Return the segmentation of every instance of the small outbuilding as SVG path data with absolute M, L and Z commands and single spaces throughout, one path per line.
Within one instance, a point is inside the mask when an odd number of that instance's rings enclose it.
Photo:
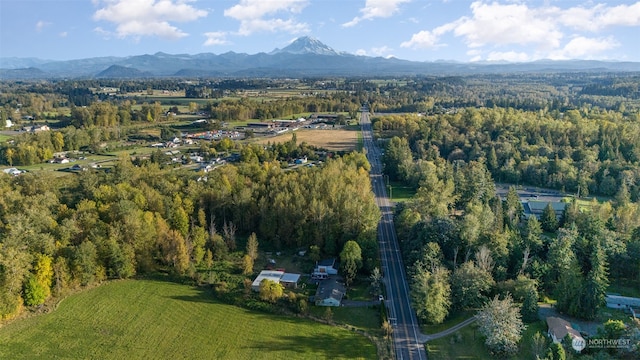
M 292 289 L 296 289 L 301 275 L 299 274 L 288 273 L 284 273 L 280 279 L 280 282 L 284 287 Z
M 607 294 L 605 298 L 606 302 L 606 306 L 609 308 L 620 309 L 631 313 L 634 318 L 636 318 L 640 312 L 640 298 L 627 297 L 623 296 Z
M 261 282 L 266 279 L 270 280 L 274 282 L 279 283 L 288 288 L 297 288 L 298 283 L 300 278 L 300 274 L 286 273 L 284 271 L 274 270 L 263 270 L 255 279 L 252 284 L 252 290 L 259 291 Z
M 536 218 L 540 219 L 543 213 L 545 208 L 550 204 L 556 215 L 556 218 L 560 218 L 568 204 L 569 203 L 564 202 L 554 201 L 523 201 L 522 203 L 524 210 L 524 216 L 527 218 L 531 216 L 535 216 Z

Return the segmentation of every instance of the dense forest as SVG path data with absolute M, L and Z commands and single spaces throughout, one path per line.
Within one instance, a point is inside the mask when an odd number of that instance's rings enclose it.
M 362 250 L 363 265 L 371 270 L 377 261 L 376 227 L 379 216 L 368 181 L 368 164 L 362 154 L 354 153 L 328 160 L 322 168 L 309 168 L 288 172 L 282 171 L 277 161 L 258 163 L 257 155 L 237 165 L 227 165 L 210 174 L 205 181 L 197 181 L 199 175 L 194 172 L 161 170 L 155 163 L 135 167 L 128 157 L 121 158 L 111 172 L 86 171 L 76 176 L 50 179 L 28 174 L 18 177 L 0 176 L 0 289 L 0 314 L 4 317 L 14 316 L 24 305 L 41 305 L 50 295 L 61 295 L 70 289 L 95 283 L 108 278 L 123 278 L 160 271 L 166 271 L 195 278 L 203 276 L 201 270 L 210 268 L 218 261 L 242 262 L 229 257 L 251 232 L 256 232 L 262 248 L 280 249 L 315 246 L 319 254 L 337 255 L 348 240 L 355 240 Z M 244 286 L 240 282 L 227 284 L 231 288 Z
M 538 321 L 538 301 L 552 298 L 558 312 L 578 318 L 594 320 L 605 303 L 605 297 L 610 285 L 637 287 L 640 282 L 640 211 L 639 124 L 615 111 L 568 111 L 557 117 L 549 112 L 494 108 L 465 108 L 446 114 L 417 115 L 413 114 L 378 116 L 373 119 L 373 126 L 385 148 L 384 161 L 386 173 L 391 179 L 416 189 L 415 197 L 396 207 L 396 225 L 411 284 L 412 299 L 420 321 L 438 324 L 456 312 L 481 308 L 482 317 L 497 306 L 508 312 L 509 306 L 501 305 L 496 295 L 516 303 L 516 311 L 508 324 Z M 519 183 L 573 192 L 561 217 L 549 203 L 540 218 L 525 215 L 522 200 L 515 189 Z M 488 347 L 495 356 L 511 355 L 518 349 L 514 343 Z M 497 196 L 495 181 L 512 184 L 506 196 Z M 633 358 L 634 347 L 613 353 L 626 358 Z M 580 200 L 591 194 L 603 195 L 602 199 Z M 628 327 L 625 336 L 634 336 L 633 327 Z M 503 329 L 495 324 L 486 328 Z

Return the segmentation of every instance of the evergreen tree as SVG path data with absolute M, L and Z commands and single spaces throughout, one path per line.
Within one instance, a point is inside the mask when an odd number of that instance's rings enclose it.
M 598 310 L 605 305 L 605 295 L 608 284 L 608 271 L 604 252 L 600 246 L 596 244 L 590 257 L 591 269 L 584 280 L 584 287 L 580 299 L 581 308 L 580 317 L 587 319 L 594 319 Z
M 546 207 L 545 207 L 541 216 L 541 220 L 542 228 L 544 231 L 553 233 L 557 230 L 558 226 L 558 220 L 555 212 L 551 204 L 552 203 L 548 203 Z
M 539 308 L 538 303 L 538 293 L 535 288 L 530 288 L 526 293 L 522 305 L 521 310 L 522 320 L 529 323 L 539 320 L 538 313 Z
M 515 229 L 520 222 L 524 214 L 524 208 L 515 187 L 513 186 L 509 188 L 504 205 L 505 209 L 505 221 L 510 228 Z
M 560 343 L 551 343 L 547 352 L 546 359 L 551 360 L 565 360 L 566 358 L 566 353 L 563 347 Z

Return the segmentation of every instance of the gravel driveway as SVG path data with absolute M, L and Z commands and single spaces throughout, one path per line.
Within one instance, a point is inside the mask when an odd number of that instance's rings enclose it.
M 541 320 L 545 320 L 548 316 L 558 317 L 570 322 L 575 329 L 581 332 L 587 333 L 591 336 L 597 335 L 597 329 L 602 326 L 600 323 L 593 321 L 589 321 L 577 319 L 563 314 L 559 314 L 556 309 L 549 304 L 541 304 L 539 308 L 538 314 Z

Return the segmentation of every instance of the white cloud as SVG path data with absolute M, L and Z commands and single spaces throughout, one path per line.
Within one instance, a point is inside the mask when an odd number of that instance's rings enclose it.
M 437 47 L 439 38 L 437 35 L 432 32 L 424 30 L 417 33 L 412 36 L 411 40 L 401 43 L 400 47 L 411 48 L 418 48 L 427 49 Z
M 440 43 L 440 37 L 445 34 L 455 29 L 456 24 L 455 22 L 440 26 L 431 31 L 424 30 L 417 33 L 412 36 L 411 40 L 401 43 L 401 47 L 420 49 L 427 49 L 441 47 L 446 45 Z
M 591 8 L 579 7 L 575 7 L 560 11 L 559 22 L 566 26 L 579 30 L 583 30 L 595 32 L 599 31 L 608 27 L 621 26 L 640 26 L 640 1 L 634 4 L 628 5 L 625 4 L 611 7 L 601 4 L 596 5 Z
M 403 47 L 422 49 L 428 49 L 434 47 L 438 44 L 438 37 L 430 31 L 426 30 L 423 30 L 418 33 L 411 35 L 411 40 L 403 42 L 400 46 Z
M 401 5 L 409 2 L 412 0 L 366 0 L 365 7 L 360 10 L 361 16 L 354 17 L 351 21 L 342 24 L 343 27 L 352 27 L 364 20 L 371 20 L 375 18 L 386 18 L 391 16 L 398 12 Z
M 391 53 L 393 49 L 386 46 L 383 46 L 379 47 L 373 47 L 369 50 L 368 51 L 364 49 L 359 49 L 355 51 L 355 55 L 362 56 L 371 56 L 389 58 L 394 57 L 395 56 Z
M 386 46 L 383 46 L 379 47 L 373 47 L 371 50 L 371 54 L 373 54 L 374 56 L 389 57 L 393 55 L 390 55 L 392 49 Z
M 104 20 L 115 24 L 117 36 L 123 38 L 131 36 L 135 37 L 146 36 L 157 36 L 169 39 L 176 39 L 189 35 L 170 23 L 175 22 L 187 22 L 196 20 L 207 15 L 207 11 L 196 8 L 190 5 L 191 0 L 102 0 L 93 2 L 102 7 L 94 13 L 94 20 Z
M 204 35 L 207 39 L 203 44 L 203 46 L 208 46 L 223 45 L 229 43 L 226 39 L 226 32 L 206 32 L 208 33 L 204 33 Z
M 64 38 L 68 36 L 68 32 L 64 31 L 62 32 L 61 32 L 57 35 L 60 35 L 58 36 Z
M 635 4 L 629 5 L 619 5 L 605 10 L 597 19 L 603 26 L 640 26 L 640 2 L 636 2 Z
M 111 38 L 113 34 L 110 32 L 100 27 L 97 27 L 93 29 L 94 32 L 102 36 L 103 39 L 107 40 Z
M 531 44 L 546 48 L 554 48 L 558 47 L 563 36 L 562 32 L 557 29 L 553 12 L 544 8 L 536 9 L 530 9 L 524 4 L 509 4 L 505 5 L 497 3 L 485 4 L 477 1 L 471 4 L 472 17 L 463 17 L 453 23 L 453 34 L 464 39 L 469 47 L 480 47 L 490 44 L 494 45 Z
M 591 59 L 602 58 L 600 55 L 606 51 L 621 46 L 613 37 L 601 38 L 588 38 L 581 36 L 577 36 L 571 40 L 561 49 L 552 52 L 548 57 L 555 60 L 583 58 Z
M 50 22 L 40 20 L 40 21 L 37 22 L 35 26 L 37 32 L 41 32 L 45 27 L 52 25 L 52 23 Z
M 441 46 L 442 36 L 448 33 L 463 40 L 469 49 L 494 49 L 486 56 L 486 60 L 523 61 L 546 57 L 565 58 L 576 58 L 594 55 L 598 56 L 603 52 L 620 45 L 612 38 L 595 38 L 585 35 L 584 32 L 598 32 L 608 27 L 625 26 L 640 26 L 640 2 L 628 5 L 611 6 L 590 3 L 563 9 L 556 6 L 549 6 L 547 2 L 536 7 L 524 1 L 487 2 L 483 0 L 473 2 L 470 6 L 470 15 L 461 17 L 456 20 L 430 30 L 426 29 L 412 35 L 411 39 L 402 43 L 400 46 L 417 49 L 428 49 Z M 530 51 L 526 52 L 510 50 L 511 46 L 526 46 Z M 481 60 L 481 53 L 470 55 L 475 60 Z
M 275 15 L 281 14 L 290 15 L 300 13 L 308 4 L 308 0 L 241 0 L 239 4 L 225 10 L 223 15 L 240 21 L 240 26 L 237 34 L 246 36 L 256 32 L 267 31 L 272 32 L 279 31 L 293 33 L 300 33 L 309 31 L 308 25 L 292 18 L 284 19 Z

